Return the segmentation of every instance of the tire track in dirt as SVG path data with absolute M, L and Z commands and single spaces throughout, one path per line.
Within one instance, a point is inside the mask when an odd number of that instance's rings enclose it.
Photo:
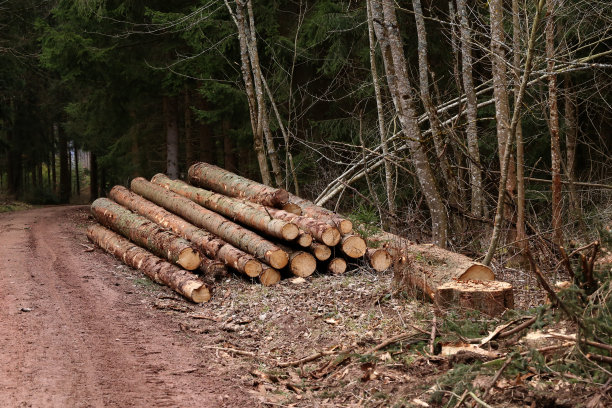
M 50 207 L 0 215 L 0 342 L 3 346 L 0 355 L 0 406 L 61 406 L 82 407 L 137 406 L 160 407 L 189 406 L 252 406 L 257 405 L 234 380 L 241 374 L 211 360 L 212 354 L 201 350 L 195 341 L 186 338 L 168 316 L 148 308 L 129 289 L 130 282 L 112 272 L 116 264 L 110 257 L 96 253 L 85 253 L 78 241 L 84 242 L 82 230 L 78 230 L 78 215 L 85 224 L 84 207 Z

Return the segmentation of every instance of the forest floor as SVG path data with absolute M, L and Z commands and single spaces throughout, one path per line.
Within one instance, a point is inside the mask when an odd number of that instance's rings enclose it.
M 465 385 L 481 396 L 505 360 L 510 343 L 490 341 L 487 357 L 466 353 L 444 356 L 428 352 L 434 315 L 431 305 L 404 294 L 391 293 L 392 272 L 377 274 L 358 268 L 341 276 L 317 274 L 307 279 L 284 279 L 277 287 L 266 288 L 235 276 L 217 284 L 211 302 L 199 305 L 192 304 L 98 249 L 93 250 L 84 233 L 91 221 L 87 206 L 55 206 L 0 214 L 0 345 L 0 406 L 41 407 L 53 406 L 90 407 L 137 406 L 274 407 L 278 406 L 317 407 L 455 406 L 452 393 Z M 609 385 L 599 383 L 600 379 L 572 379 L 572 374 L 553 376 L 541 370 L 531 356 L 516 356 L 488 394 L 489 406 L 512 407 L 602 407 L 612 403 Z M 438 317 L 436 352 L 444 341 L 468 337 L 483 338 L 500 323 L 522 318 L 523 310 L 494 320 L 477 314 Z M 572 349 L 542 333 L 543 329 L 573 334 L 572 324 L 556 320 L 548 323 L 528 342 L 517 338 L 513 345 L 523 351 L 557 344 L 568 355 Z M 544 298 L 530 277 L 519 278 L 519 308 L 527 308 Z

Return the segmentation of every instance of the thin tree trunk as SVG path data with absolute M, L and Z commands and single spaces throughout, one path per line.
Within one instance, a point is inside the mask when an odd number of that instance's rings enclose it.
M 53 124 L 52 129 L 53 141 L 51 153 L 51 164 L 52 180 L 52 184 L 53 192 L 56 193 L 57 191 L 57 181 L 56 164 L 57 166 L 56 159 L 56 144 L 58 129 L 57 124 Z
M 466 115 L 467 123 L 466 132 L 468 147 L 471 196 L 471 214 L 476 217 L 483 216 L 484 196 L 482 184 L 482 177 L 478 142 L 477 121 L 477 100 L 474 85 L 472 69 L 472 44 L 471 31 L 467 11 L 466 0 L 457 0 L 457 9 L 459 16 L 461 27 L 460 32 L 462 56 L 462 80 L 467 102 L 466 111 Z
M 184 88 L 184 112 L 185 146 L 186 161 L 188 166 L 196 162 L 196 155 L 194 151 L 193 121 L 192 117 L 191 96 L 191 92 L 187 84 Z
M 61 203 L 68 203 L 70 199 L 71 187 L 68 142 L 64 131 L 60 126 L 58 129 L 58 142 L 59 156 L 60 168 L 59 199 Z
M 393 169 L 392 164 L 389 158 L 389 150 L 386 131 L 381 89 L 380 90 L 379 78 L 377 70 L 375 50 L 375 41 L 372 16 L 369 0 L 367 2 L 367 17 L 368 27 L 369 49 L 371 72 L 376 101 L 379 132 L 384 159 L 385 177 L 385 189 L 387 197 L 389 216 L 389 224 L 391 228 L 391 232 L 394 232 L 396 226 L 395 213 L 396 215 L 395 194 L 393 179 Z
M 79 157 L 78 159 L 79 151 L 75 144 L 74 150 L 75 160 L 75 187 L 76 197 L 80 196 L 80 184 L 79 165 Z
M 546 43 L 547 70 L 549 73 L 548 94 L 549 126 L 551 142 L 551 161 L 552 183 L 552 218 L 553 242 L 560 246 L 563 246 L 562 214 L 562 197 L 561 174 L 561 153 L 559 135 L 559 121 L 557 97 L 557 75 L 553 73 L 555 66 L 554 60 L 555 56 L 555 23 L 554 19 L 555 5 L 553 0 L 547 0 L 546 25 L 545 31 Z
M 179 135 L 178 130 L 178 111 L 175 97 L 163 96 L 163 107 L 166 130 L 166 174 L 173 179 L 177 179 L 179 177 L 178 156 Z
M 388 84 L 393 97 L 395 108 L 409 147 L 415 171 L 428 205 L 432 220 L 432 234 L 434 243 L 442 247 L 446 247 L 448 221 L 446 211 L 421 140 L 421 134 L 413 105 L 413 97 L 411 88 L 408 78 L 407 67 L 395 12 L 394 3 L 390 0 L 376 0 L 371 3 L 372 14 L 375 24 L 375 32 L 381 46 Z
M 96 153 L 90 152 L 90 201 L 94 201 L 99 196 L 98 175 L 98 166 Z
M 517 234 L 516 238 L 518 248 L 524 250 L 528 248 L 528 244 L 525 227 L 525 190 L 524 167 L 524 144 L 522 130 L 522 121 L 519 120 L 516 131 L 516 163 L 517 185 L 517 219 L 516 226 Z M 518 0 L 512 0 L 513 34 L 513 52 L 514 84 L 513 89 L 515 110 L 518 96 L 518 88 L 520 80 L 520 71 L 519 69 L 521 60 L 520 53 L 520 37 L 521 33 L 519 15 L 519 5 Z

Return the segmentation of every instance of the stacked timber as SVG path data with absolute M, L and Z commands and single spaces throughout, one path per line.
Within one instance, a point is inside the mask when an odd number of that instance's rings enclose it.
M 206 163 L 197 163 L 189 168 L 189 183 L 158 174 L 149 181 L 139 177 L 131 181 L 130 189 L 115 185 L 108 198 L 98 199 L 91 206 L 92 213 L 100 225 L 90 227 L 87 235 L 93 242 L 158 282 L 163 283 L 194 302 L 206 301 L 210 296 L 213 281 L 225 278 L 230 270 L 268 286 L 276 285 L 283 276 L 309 277 L 317 270 L 322 273 L 341 274 L 355 264 L 368 265 L 371 271 L 379 272 L 400 267 L 402 255 L 390 247 L 368 248 L 365 239 L 354 231 L 352 222 L 338 214 L 280 189 L 267 186 Z M 447 272 L 443 274 L 433 273 L 431 278 L 415 274 L 413 281 L 423 281 L 424 290 L 433 298 L 437 289 L 446 303 L 457 301 L 456 292 L 445 287 L 459 272 Z M 492 279 L 490 269 L 478 266 L 468 270 L 470 279 Z M 507 293 L 495 294 L 497 299 L 508 297 Z M 439 249 L 449 260 L 453 254 Z M 465 269 L 466 265 L 456 265 L 455 270 Z M 486 297 L 474 296 L 481 304 Z M 465 263 L 475 264 L 466 258 Z

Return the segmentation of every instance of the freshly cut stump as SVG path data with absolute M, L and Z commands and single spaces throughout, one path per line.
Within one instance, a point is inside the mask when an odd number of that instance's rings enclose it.
M 320 261 L 324 261 L 328 260 L 331 256 L 332 252 L 330 248 L 326 245 L 315 242 L 313 242 L 310 247 L 310 252 L 314 255 L 316 259 Z
M 87 235 L 90 240 L 106 251 L 120 259 L 129 266 L 142 272 L 156 282 L 166 285 L 193 302 L 200 303 L 208 301 L 211 296 L 211 288 L 203 282 L 195 275 L 165 261 L 110 230 L 98 224 L 88 226 Z
M 301 231 L 296 240 L 296 242 L 300 247 L 307 248 L 313 243 L 313 239 L 312 235 L 306 232 L 302 231 Z
M 327 269 L 329 273 L 336 274 L 343 274 L 347 269 L 347 261 L 342 258 L 333 258 L 333 259 L 329 261 Z
M 110 200 L 105 198 L 99 198 L 92 203 L 91 210 L 94 217 L 103 225 L 123 235 L 139 245 L 147 248 L 157 255 L 166 258 L 171 262 L 179 265 L 188 270 L 194 270 L 200 266 L 201 256 L 193 244 L 169 231 L 165 231 L 156 224 Z
M 208 209 L 224 216 L 236 222 L 239 222 L 253 229 L 279 239 L 291 241 L 297 238 L 300 231 L 297 226 L 289 221 L 278 219 L 272 219 L 267 211 L 262 207 L 251 206 L 241 200 L 229 197 L 200 188 L 192 186 L 180 180 L 173 180 L 162 174 L 157 174 L 152 178 L 152 182 L 189 199 Z
M 212 190 L 218 193 L 233 197 L 243 198 L 247 200 L 269 206 L 280 208 L 288 202 L 288 193 L 286 190 L 273 188 L 245 178 L 221 168 L 204 162 L 194 164 L 189 168 L 188 173 L 190 183 Z
M 392 257 L 389 252 L 385 249 L 381 248 L 368 248 L 366 253 L 366 257 L 370 265 L 374 270 L 378 272 L 382 272 L 388 269 L 392 264 Z
M 514 304 L 513 289 L 510 283 L 498 281 L 478 281 L 466 280 L 464 281 L 454 281 L 448 282 L 438 287 L 435 294 L 435 301 L 436 305 L 442 308 L 459 308 L 469 310 L 477 310 L 492 316 L 497 316 L 502 314 L 505 310 L 514 308 Z
M 167 229 L 171 229 L 175 233 L 190 241 L 205 255 L 211 258 L 216 259 L 250 277 L 258 277 L 262 270 L 262 264 L 251 255 L 235 247 L 207 231 L 201 229 L 159 206 L 122 186 L 114 186 L 108 195 L 116 202 Z M 224 276 L 214 275 L 213 279 L 220 279 Z M 221 270 L 216 270 L 212 273 L 221 273 Z
M 367 247 L 365 240 L 361 237 L 357 235 L 347 235 L 342 238 L 340 246 L 342 252 L 349 257 L 354 259 L 363 257 L 362 256 L 366 253 Z
M 263 269 L 259 277 L 261 284 L 265 286 L 272 286 L 278 283 L 281 279 L 281 275 L 279 271 L 267 265 L 263 264 Z

